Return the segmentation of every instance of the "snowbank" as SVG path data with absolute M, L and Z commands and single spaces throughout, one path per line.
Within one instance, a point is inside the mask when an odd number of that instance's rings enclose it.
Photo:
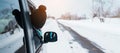
M 67 26 L 71 28 L 78 33 L 89 40 L 93 42 L 90 43 L 92 43 L 96 46 L 102 50 L 107 53 L 119 53 L 120 52 L 119 48 L 120 50 L 120 41 L 119 43 L 120 39 L 120 19 L 119 18 L 117 19 L 112 19 L 106 18 L 104 23 L 102 23 L 95 19 L 93 20 L 79 20 L 75 21 L 77 20 L 73 21 L 59 20 L 60 24 L 61 22 L 62 24 Z
M 81 47 L 80 47 L 79 43 L 75 42 L 71 42 L 74 44 L 69 44 L 69 41 L 72 41 L 70 40 L 74 38 L 69 35 L 71 34 L 67 32 L 69 31 L 64 31 L 63 33 L 59 27 L 58 22 L 57 24 L 56 20 L 51 19 L 47 19 L 45 26 L 42 28 L 42 31 L 43 33 L 47 31 L 53 31 L 57 33 L 58 35 L 58 41 L 53 43 L 54 42 L 50 43 L 50 42 L 46 44 L 43 45 L 43 49 L 42 53 L 79 53 L 77 52 L 86 53 L 89 51 L 85 49 Z M 74 48 L 71 48 L 72 47 Z

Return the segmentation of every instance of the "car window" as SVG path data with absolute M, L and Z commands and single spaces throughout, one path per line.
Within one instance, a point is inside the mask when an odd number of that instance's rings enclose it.
M 0 27 L 0 33 L 6 33 L 6 32 L 11 30 L 9 29 L 10 30 L 6 29 L 5 31 L 5 27 L 7 27 L 7 25 L 11 24 L 16 25 L 17 24 L 13 15 L 12 16 L 12 11 L 15 9 L 19 9 L 18 6 L 19 8 L 18 3 L 15 3 L 15 1 L 12 2 L 8 0 L 1 0 L 0 3 L 1 7 L 0 8 L 0 25 L 1 29 Z M 12 27 L 14 26 L 10 26 L 8 27 Z
M 17 23 L 13 14 L 12 13 L 13 10 L 16 9 L 20 10 L 19 5 L 19 4 L 18 0 L 0 0 L 0 53 L 9 53 L 7 52 L 12 53 L 13 53 L 23 45 L 23 37 L 24 35 L 23 30 Z

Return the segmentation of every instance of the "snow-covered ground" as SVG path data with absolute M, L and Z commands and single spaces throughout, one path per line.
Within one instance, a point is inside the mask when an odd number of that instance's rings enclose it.
M 91 41 L 91 43 L 95 45 L 97 47 L 102 50 L 106 53 L 119 53 L 120 48 L 119 44 L 120 46 L 120 32 L 119 34 L 120 28 L 119 29 L 120 25 L 120 19 L 114 18 L 116 19 L 110 19 L 106 18 L 104 23 L 101 23 L 98 19 L 86 20 L 77 20 L 73 21 L 75 20 L 70 21 L 66 20 L 58 20 L 60 23 L 69 27 L 75 31 L 79 34 Z M 42 29 L 43 34 L 47 31 L 53 31 L 57 33 L 58 35 L 58 41 L 53 43 L 54 42 L 51 42 L 47 43 L 42 46 L 42 51 L 39 53 L 89 53 L 89 50 L 85 48 L 81 47 L 83 46 L 78 43 L 79 42 L 73 41 L 75 39 L 71 36 L 70 32 L 64 29 L 61 29 L 59 25 L 56 21 L 56 20 L 51 19 L 47 19 L 45 26 Z M 23 32 L 19 34 L 20 31 L 22 31 L 22 29 L 16 29 L 15 34 L 11 35 L 13 36 L 8 36 L 10 35 L 9 32 L 5 34 L 5 37 L 1 34 L 0 35 L 1 36 L 0 39 L 0 43 L 3 43 L 1 44 L 0 45 L 0 53 L 5 53 L 5 51 L 10 53 L 14 53 L 14 51 L 15 51 L 23 44 L 22 39 L 24 37 L 19 35 L 23 35 Z M 3 39 L 5 38 L 8 37 L 6 38 L 8 39 Z M 16 36 L 17 35 L 19 36 Z
M 42 31 L 43 33 L 47 31 L 53 31 L 57 33 L 58 35 L 58 41 L 53 43 L 52 41 L 52 43 L 50 42 L 46 44 L 43 45 L 43 51 L 40 52 L 43 53 L 88 53 L 88 49 L 87 51 L 84 47 L 83 49 L 81 45 L 79 45 L 79 43 L 72 41 L 73 38 L 68 31 L 64 30 L 66 31 L 61 31 L 61 29 L 57 26 L 59 26 L 57 22 L 55 21 L 57 20 L 49 19 L 45 22 L 47 23 L 45 25 L 42 29 Z M 72 44 L 69 43 L 72 42 Z
M 107 18 L 106 17 L 105 22 L 100 22 L 99 19 L 95 19 L 81 20 L 71 20 L 73 21 L 65 20 L 58 20 L 60 23 L 64 25 L 69 27 L 84 37 L 91 41 L 91 43 L 92 43 L 97 47 L 104 51 L 106 53 L 120 53 L 120 19 L 118 18 L 113 18 L 109 19 L 111 18 Z

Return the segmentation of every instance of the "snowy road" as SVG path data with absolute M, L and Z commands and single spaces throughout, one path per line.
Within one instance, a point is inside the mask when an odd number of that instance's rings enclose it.
M 92 44 L 96 46 L 96 47 L 100 49 L 106 53 L 119 53 L 120 51 L 120 41 L 119 43 L 120 39 L 120 20 L 119 22 L 120 19 L 116 18 L 118 19 L 114 18 L 112 19 L 110 18 L 106 18 L 104 23 L 102 23 L 95 19 L 94 21 L 88 20 L 70 20 L 72 21 L 68 20 L 57 20 L 64 25 L 69 27 L 75 31 L 82 36 L 86 38 L 91 41 Z
M 43 51 L 40 53 L 105 53 L 103 52 L 99 49 L 90 43 L 91 42 L 86 39 L 82 37 L 77 33 L 71 29 L 68 28 L 70 27 L 66 27 L 58 23 L 57 22 L 57 21 L 52 19 L 48 19 L 45 26 L 44 26 L 42 30 L 43 32 L 50 31 L 55 31 L 58 35 L 58 41 L 54 43 L 48 43 L 43 45 Z
M 43 45 L 42 48 L 41 52 L 39 53 L 118 53 L 120 52 L 119 48 L 120 50 L 120 41 L 119 43 L 120 39 L 120 32 L 119 34 L 120 29 L 119 26 L 120 26 L 118 22 L 117 23 L 115 22 L 111 22 L 116 24 L 112 25 L 114 24 L 102 23 L 94 23 L 84 20 L 86 21 L 59 21 L 51 19 L 47 19 L 46 23 L 44 27 L 42 29 L 43 34 L 45 33 L 43 32 L 49 31 L 53 31 L 57 33 L 58 35 L 58 41 L 53 43 L 49 42 L 49 43 Z M 12 51 L 9 53 L 14 53 L 15 50 L 18 50 L 14 48 L 19 48 L 21 44 L 23 44 L 21 40 L 20 42 L 17 40 L 21 39 L 22 41 L 23 36 L 18 37 L 20 36 L 12 35 L 18 38 L 13 38 L 8 40 L 11 40 L 11 41 L 7 41 L 9 42 L 4 44 L 4 46 L 5 46 L 7 47 L 3 47 L 3 45 L 3 44 L 0 44 L 0 45 L 2 48 L 0 48 L 0 53 L 7 53 L 8 51 Z M 12 40 L 13 43 L 9 46 L 6 45 L 10 45 L 8 43 L 10 43 L 11 43 Z M 21 34 L 23 34 L 22 32 Z M 4 52 L 5 51 L 7 52 Z
M 86 53 L 105 53 L 98 48 L 92 44 L 90 43 L 92 42 L 83 37 L 79 34 L 70 28 L 59 23 L 61 29 L 62 26 L 62 29 L 60 30 L 65 30 L 69 31 L 69 32 L 74 39 L 74 41 L 79 43 L 82 47 L 88 50 L 88 52 Z

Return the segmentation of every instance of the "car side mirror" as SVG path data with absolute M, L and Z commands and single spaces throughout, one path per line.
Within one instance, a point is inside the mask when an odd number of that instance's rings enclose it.
M 57 33 L 55 32 L 46 32 L 44 35 L 44 43 L 51 42 L 56 42 L 57 40 Z

